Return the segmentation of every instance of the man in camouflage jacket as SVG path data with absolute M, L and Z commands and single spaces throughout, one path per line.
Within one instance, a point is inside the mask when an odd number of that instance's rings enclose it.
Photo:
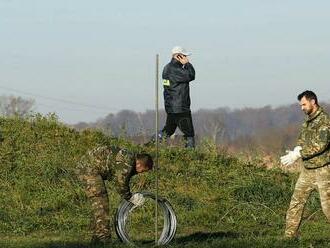
M 293 151 L 289 151 L 287 155 L 281 157 L 282 164 L 287 165 L 293 164 L 297 159 L 302 158 L 303 162 L 303 167 L 300 174 L 293 193 L 288 211 L 287 210 L 285 237 L 292 238 L 298 236 L 298 231 L 304 207 L 310 194 L 315 189 L 319 191 L 322 209 L 329 222 L 330 220 L 330 120 L 328 114 L 318 105 L 317 96 L 311 91 L 305 91 L 297 96 L 302 110 L 308 116 L 302 126 L 297 144 Z
M 131 194 L 129 185 L 131 177 L 137 174 L 151 170 L 153 166 L 153 162 L 151 156 L 145 153 L 139 154 L 134 154 L 127 151 L 127 150 L 116 147 L 101 146 L 89 151 L 80 161 L 77 172 L 85 187 L 85 191 L 87 196 L 91 201 L 93 216 L 93 236 L 92 241 L 105 243 L 111 240 L 109 209 L 109 201 L 107 191 L 104 180 L 114 180 L 118 193 L 125 199 L 131 202 L 136 206 L 142 205 L 144 201 L 142 193 Z

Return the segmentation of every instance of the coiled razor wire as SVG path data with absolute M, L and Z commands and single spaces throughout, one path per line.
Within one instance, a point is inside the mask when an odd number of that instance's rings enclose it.
M 165 245 L 169 243 L 174 237 L 176 232 L 177 222 L 176 216 L 172 207 L 170 203 L 164 198 L 158 196 L 158 206 L 163 210 L 164 218 L 164 224 L 162 232 L 157 242 L 157 245 Z M 117 210 L 115 218 L 115 226 L 116 232 L 121 241 L 125 243 L 133 245 L 133 242 L 131 241 L 126 229 L 126 223 L 131 209 L 135 206 L 130 201 L 123 200 L 120 204 Z M 156 200 L 156 196 L 152 193 L 148 192 L 140 192 L 145 198 L 149 198 L 155 200 Z

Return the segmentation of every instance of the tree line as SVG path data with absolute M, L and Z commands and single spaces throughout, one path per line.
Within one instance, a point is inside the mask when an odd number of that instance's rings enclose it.
M 198 141 L 208 140 L 220 146 L 224 146 L 234 150 L 262 150 L 265 152 L 271 152 L 282 151 L 295 143 L 301 123 L 305 117 L 298 104 L 294 104 L 277 107 L 266 106 L 259 108 L 254 108 L 232 109 L 228 108 L 206 109 L 201 109 L 192 113 L 195 129 L 196 136 Z M 95 122 L 89 123 L 79 123 L 74 126 L 78 129 L 91 128 L 98 128 L 108 135 L 123 136 L 133 139 L 141 143 L 146 142 L 155 134 L 155 111 L 149 110 L 142 112 L 136 112 L 129 110 L 123 110 L 115 114 L 111 113 Z M 161 109 L 160 116 L 161 129 L 164 124 L 166 117 L 165 111 Z M 329 114 L 330 107 L 330 103 L 320 103 Z M 180 137 L 182 134 L 177 130 L 176 135 Z
M 260 150 L 268 153 L 281 152 L 294 144 L 296 140 L 301 123 L 305 117 L 297 103 L 278 107 L 266 106 L 259 108 L 253 108 L 231 109 L 227 107 L 223 107 L 214 109 L 200 109 L 192 113 L 197 142 L 209 141 L 219 146 L 225 147 L 234 151 L 243 151 Z M 72 126 L 78 130 L 82 130 L 88 128 L 95 128 L 100 130 L 107 135 L 126 137 L 140 143 L 148 142 L 155 133 L 155 110 L 147 110 L 144 112 L 137 112 L 130 110 L 123 110 L 116 113 L 110 113 L 104 117 L 89 123 L 81 122 Z M 34 113 L 35 105 L 35 100 L 12 96 L 0 96 L 0 114 L 3 116 L 13 116 L 26 117 Z M 160 110 L 159 116 L 160 128 L 164 125 L 166 118 L 166 114 L 164 110 Z M 181 139 L 182 134 L 178 129 L 176 133 L 170 142 L 174 142 Z M 330 103 L 322 103 L 320 104 L 329 114 L 330 110 Z

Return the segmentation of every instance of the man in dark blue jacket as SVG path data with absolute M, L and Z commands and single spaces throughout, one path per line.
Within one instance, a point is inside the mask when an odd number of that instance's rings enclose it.
M 172 60 L 164 67 L 162 76 L 163 80 L 165 110 L 167 114 L 166 123 L 160 135 L 161 139 L 165 135 L 170 136 L 174 133 L 177 127 L 183 132 L 186 143 L 186 147 L 195 148 L 194 130 L 190 107 L 191 104 L 189 91 L 189 83 L 195 79 L 195 70 L 191 63 L 189 63 L 188 56 L 191 54 L 181 47 L 177 46 L 172 49 Z

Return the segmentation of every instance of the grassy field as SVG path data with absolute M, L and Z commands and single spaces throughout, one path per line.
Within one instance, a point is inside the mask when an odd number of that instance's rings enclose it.
M 312 195 L 306 207 L 301 228 L 301 238 L 297 240 L 286 240 L 282 238 L 286 212 L 297 175 L 278 169 L 265 169 L 258 159 L 246 161 L 244 157 L 230 155 L 224 151 L 219 151 L 212 143 L 204 142 L 194 151 L 173 147 L 160 147 L 159 193 L 170 201 L 174 208 L 178 219 L 177 235 L 169 247 L 330 247 L 330 227 L 322 213 L 317 194 Z M 126 145 L 137 152 L 141 148 L 124 140 L 107 137 L 98 132 L 90 131 L 79 133 L 57 122 L 56 118 L 52 116 L 47 117 L 37 116 L 28 120 L 12 119 L 3 119 L 0 126 L 4 139 L 0 147 L 1 164 L 0 171 L 0 247 L 92 247 L 89 243 L 90 236 L 89 227 L 90 206 L 74 172 L 78 160 L 86 151 L 97 144 L 111 144 Z M 131 225 L 131 233 L 138 246 L 152 247 L 154 236 L 154 216 L 152 204 L 148 204 L 134 212 L 134 220 Z M 155 192 L 155 173 L 148 173 L 134 178 L 132 183 L 133 191 L 146 191 Z M 111 181 L 108 185 L 110 196 L 111 214 L 113 216 L 120 200 Z M 113 232 L 113 247 L 125 247 L 118 240 Z M 153 148 L 148 148 L 148 152 L 154 154 Z

